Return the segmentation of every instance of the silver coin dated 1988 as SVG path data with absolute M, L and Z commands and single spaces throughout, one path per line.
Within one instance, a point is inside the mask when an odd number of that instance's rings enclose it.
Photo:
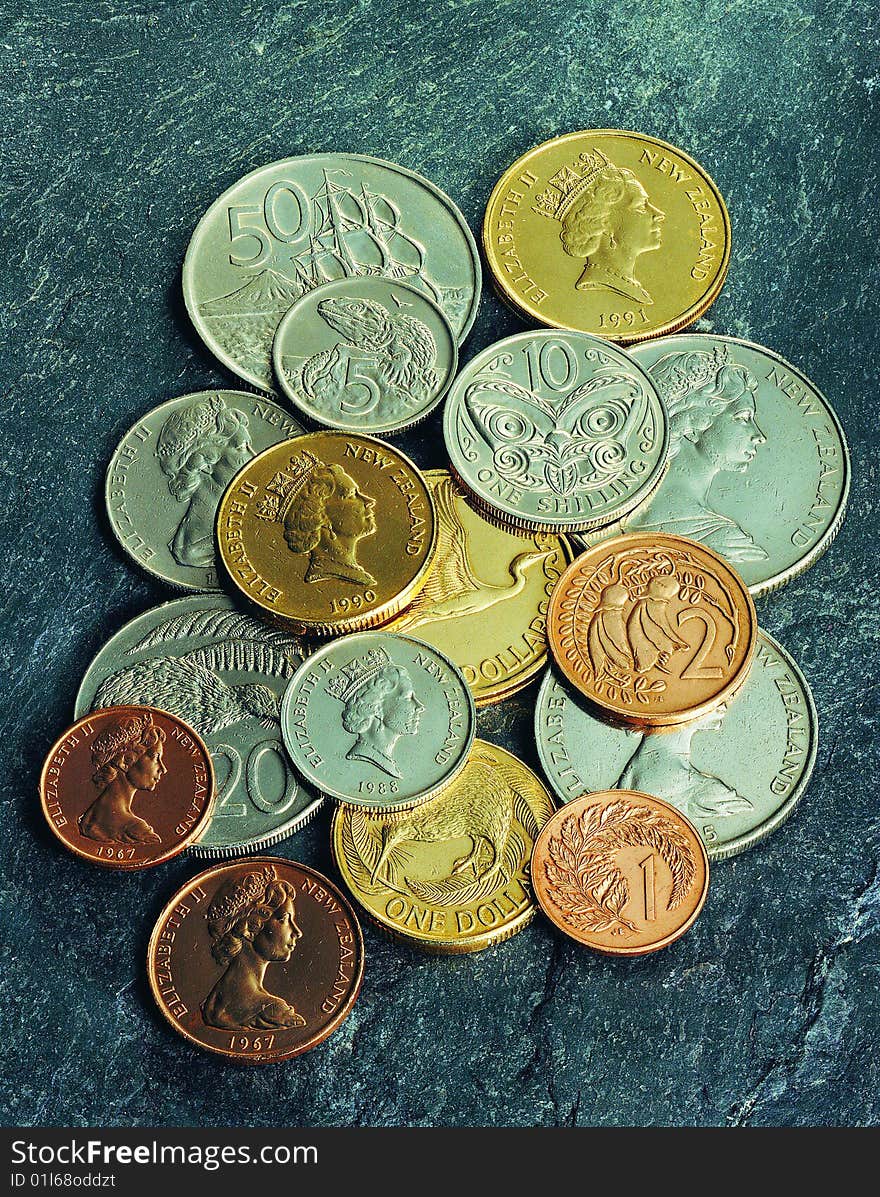
M 674 729 L 647 733 L 609 725 L 590 714 L 577 694 L 552 667 L 545 675 L 535 707 L 535 729 L 539 758 L 555 792 L 566 802 L 586 793 L 614 789 L 640 790 L 666 800 L 690 818 L 700 833 L 713 860 L 733 856 L 769 835 L 791 814 L 809 782 L 817 752 L 817 715 L 810 688 L 792 658 L 767 634 L 759 631 L 752 669 L 737 696 L 702 719 Z
M 330 641 L 306 659 L 292 679 L 282 702 L 281 725 L 286 747 L 297 770 L 321 791 L 351 805 L 387 812 L 405 810 L 422 803 L 448 785 L 464 766 L 475 735 L 476 711 L 472 694 L 458 666 L 427 643 L 391 632 L 365 631 Z
M 243 392 L 220 390 L 197 392 L 169 400 L 146 413 L 125 435 L 112 456 L 106 479 L 105 498 L 110 525 L 125 551 L 144 569 L 180 590 L 220 591 L 217 575 L 214 526 L 218 503 L 224 491 L 238 470 L 259 452 L 278 442 L 302 434 L 303 428 L 280 407 L 264 397 Z
M 218 789 L 213 816 L 206 830 L 189 851 L 208 857 L 231 856 L 266 848 L 307 823 L 321 805 L 322 798 L 299 780 L 288 763 L 280 732 L 280 700 L 286 685 L 305 655 L 300 640 L 239 611 L 225 596 L 207 594 L 184 597 L 152 608 L 125 625 L 101 649 L 86 672 L 76 700 L 77 718 L 94 708 L 124 704 L 150 704 L 184 719 L 201 735 L 211 752 Z
M 754 596 L 771 592 L 812 565 L 835 539 L 844 515 L 850 483 L 850 464 L 845 436 L 832 407 L 809 379 L 773 351 L 741 340 L 706 334 L 684 333 L 641 345 L 629 351 L 650 374 L 666 404 L 670 427 L 669 468 L 647 503 L 614 528 L 588 538 L 590 542 L 623 531 L 660 531 L 685 536 L 708 545 L 736 566 Z
M 645 500 L 658 483 L 665 464 L 668 438 L 665 411 L 651 377 L 623 351 L 599 338 L 577 332 L 537 331 L 519 334 L 490 346 L 465 365 L 450 389 L 444 413 L 444 436 L 453 470 L 485 511 L 507 525 L 542 532 L 594 529 L 619 519 Z
M 474 321 L 481 287 L 481 269 L 476 243 L 461 213 L 451 199 L 421 175 L 389 162 L 359 154 L 319 154 L 282 160 L 250 172 L 222 194 L 209 208 L 193 233 L 183 267 L 183 294 L 192 322 L 207 345 L 226 366 L 246 380 L 266 390 L 274 390 L 271 356 L 273 337 L 283 315 L 299 298 L 318 287 L 341 278 L 378 276 L 412 285 L 440 305 L 460 343 Z

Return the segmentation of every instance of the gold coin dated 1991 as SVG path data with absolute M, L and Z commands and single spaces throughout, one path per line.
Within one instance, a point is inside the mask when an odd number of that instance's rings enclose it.
M 421 473 L 406 456 L 379 439 L 336 432 L 318 432 L 283 441 L 258 455 L 236 475 L 220 502 L 217 519 L 218 555 L 234 587 L 265 614 L 302 632 L 334 634 L 365 629 L 392 618 L 424 585 L 436 545 L 435 503 Z
M 500 295 L 521 313 L 543 325 L 595 334 L 624 344 L 642 341 L 686 327 L 707 310 L 720 292 L 729 264 L 731 233 L 727 209 L 716 185 L 697 162 L 680 150 L 656 138 L 625 131 L 601 129 L 569 133 L 533 148 L 510 166 L 493 189 L 484 217 L 483 240 L 487 260 Z

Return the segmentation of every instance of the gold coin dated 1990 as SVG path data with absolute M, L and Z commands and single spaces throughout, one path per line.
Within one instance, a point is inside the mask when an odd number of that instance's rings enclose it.
M 452 954 L 477 951 L 512 937 L 532 920 L 537 908 L 528 877 L 533 843 L 556 807 L 546 786 L 518 759 L 492 743 L 475 740 L 462 772 L 437 796 L 416 809 L 400 813 L 374 813 L 344 805 L 337 810 L 332 827 L 333 854 L 347 887 L 372 920 L 393 938 L 428 951 Z
M 544 325 L 595 334 L 624 344 L 642 341 L 686 327 L 707 310 L 719 293 L 729 264 L 731 234 L 728 213 L 717 186 L 695 160 L 680 150 L 656 138 L 626 131 L 601 129 L 569 133 L 536 146 L 510 166 L 492 191 L 484 218 L 483 239 L 487 260 L 500 295 L 520 313 Z
M 302 632 L 334 634 L 368 628 L 393 617 L 421 589 L 431 565 L 436 541 L 435 510 L 431 494 L 419 470 L 403 453 L 374 438 L 336 432 L 318 432 L 283 441 L 258 455 L 236 475 L 220 502 L 217 519 L 218 555 L 234 587 L 265 614 Z

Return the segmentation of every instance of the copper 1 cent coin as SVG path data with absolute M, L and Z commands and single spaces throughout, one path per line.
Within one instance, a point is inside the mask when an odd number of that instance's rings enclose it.
M 700 836 L 688 819 L 668 803 L 639 792 L 615 790 L 584 795 L 560 808 L 541 830 L 532 853 L 531 871 L 533 887 L 540 906 L 554 924 L 576 941 L 607 954 L 635 956 L 653 952 L 674 942 L 690 928 L 704 906 L 708 888 L 708 858 Z
M 43 812 L 53 832 L 71 852 L 97 865 L 124 870 L 137 870 L 157 865 L 179 854 L 205 831 L 212 812 L 215 784 L 210 753 L 200 736 L 181 719 L 149 706 L 115 706 L 92 712 L 69 727 L 50 750 L 40 776 L 40 795 Z
M 204 1049 L 247 1063 L 270 1062 L 290 1058 L 317 1046 L 343 1022 L 356 1000 L 362 980 L 364 955 L 361 929 L 351 906 L 334 884 L 310 867 L 285 859 L 258 856 L 205 870 L 177 892 L 162 911 L 150 939 L 147 962 L 150 987 L 162 1013 L 180 1035 Z
M 595 545 L 576 559 L 560 577 L 551 596 L 548 617 L 549 640 L 554 657 L 567 679 L 608 718 L 648 727 L 672 726 L 703 717 L 732 696 L 745 679 L 753 658 L 757 627 L 754 603 L 740 575 L 716 553 L 696 541 L 659 533 L 624 535 Z

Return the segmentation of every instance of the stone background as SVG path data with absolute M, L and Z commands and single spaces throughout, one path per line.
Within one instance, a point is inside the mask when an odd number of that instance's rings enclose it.
M 5 1122 L 22 1125 L 193 1125 L 864 1124 L 878 1121 L 879 810 L 877 797 L 876 496 L 876 221 L 870 186 L 878 166 L 871 104 L 880 82 L 869 0 L 708 0 L 702 4 L 536 0 L 388 0 L 76 3 L 3 3 L 0 57 L 3 139 L 3 474 L 7 481 L 5 534 L 3 852 L 6 869 L 0 972 Z M 250 168 L 292 154 L 338 148 L 386 157 L 428 175 L 457 200 L 475 231 L 494 179 L 526 148 L 561 131 L 607 125 L 644 130 L 682 146 L 708 167 L 727 198 L 735 233 L 728 285 L 700 327 L 762 341 L 802 367 L 835 404 L 853 448 L 854 486 L 843 534 L 816 568 L 758 606 L 762 623 L 792 652 L 813 685 L 822 723 L 816 776 L 793 820 L 762 846 L 715 868 L 709 904 L 693 931 L 675 946 L 644 961 L 608 961 L 562 940 L 541 920 L 503 947 L 464 959 L 428 959 L 367 932 L 367 973 L 361 997 L 348 1021 L 321 1049 L 290 1063 L 247 1071 L 198 1053 L 175 1036 L 155 1011 L 144 980 L 144 949 L 155 915 L 196 863 L 186 858 L 139 876 L 103 874 L 60 850 L 42 824 L 34 788 L 44 752 L 69 720 L 80 675 L 107 635 L 168 593 L 121 556 L 100 511 L 104 469 L 116 441 L 141 413 L 168 396 L 231 382 L 192 332 L 180 298 L 180 267 L 191 231 L 205 207 Z M 481 719 L 480 730 L 534 759 L 529 730 L 535 688 Z M 522 327 L 487 289 L 463 358 Z M 330 871 L 326 814 L 279 850 Z M 423 467 L 442 464 L 438 415 L 405 442 Z

